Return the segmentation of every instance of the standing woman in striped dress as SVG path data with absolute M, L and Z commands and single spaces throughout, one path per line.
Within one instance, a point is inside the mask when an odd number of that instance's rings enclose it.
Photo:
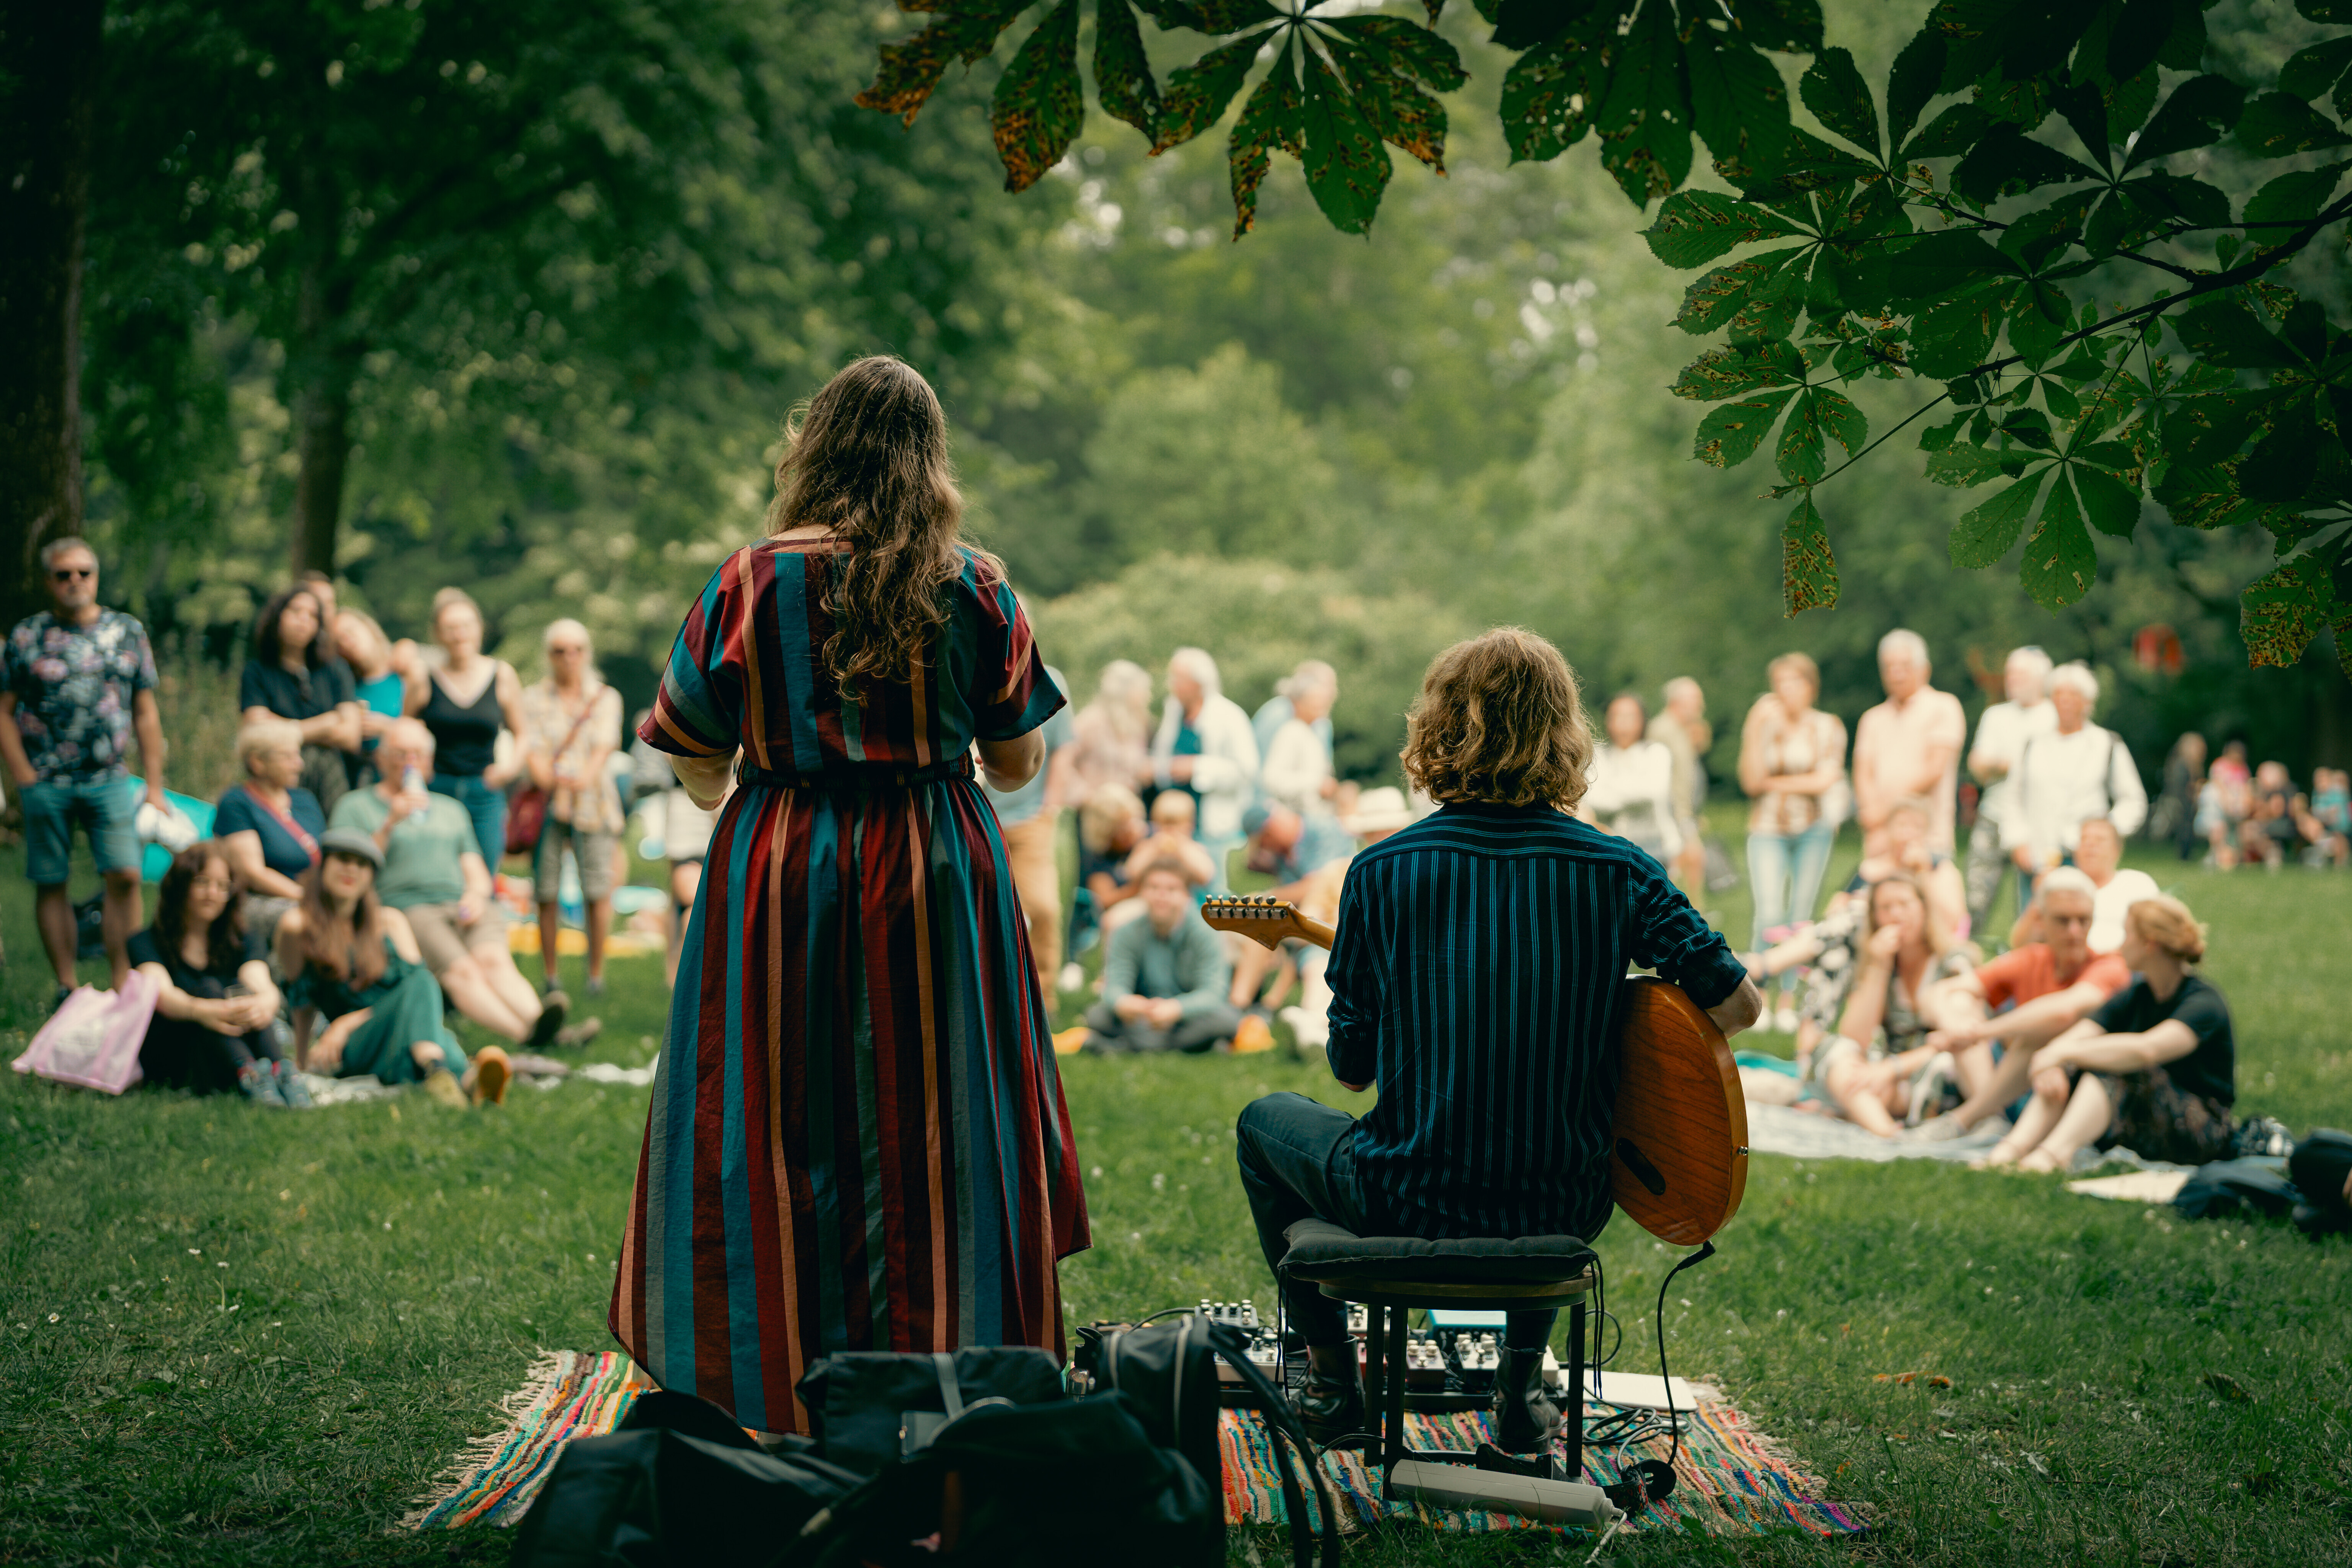
M 929 384 L 898 359 L 857 361 L 819 391 L 789 435 L 766 539 L 733 553 L 687 615 L 641 738 L 668 754 L 697 803 L 716 804 L 731 768 L 739 783 L 717 822 L 686 935 L 609 1320 L 620 1344 L 663 1386 L 709 1397 L 753 1429 L 806 1430 L 793 1388 L 810 1361 L 833 1352 L 1024 1344 L 1063 1350 L 1056 1263 L 1089 1242 L 1076 1155 L 1023 917 L 995 818 L 976 783 L 974 760 L 997 789 L 1016 789 L 1045 762 L 1038 727 L 1063 705 L 999 562 L 961 542 L 944 414 Z

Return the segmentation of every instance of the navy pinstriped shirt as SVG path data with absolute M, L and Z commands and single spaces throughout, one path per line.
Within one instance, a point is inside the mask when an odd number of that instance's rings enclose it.
M 1395 1233 L 1425 1236 L 1597 1235 L 1612 1213 L 1608 1173 L 1617 1064 L 1607 1045 L 1616 1037 L 1628 963 L 1652 968 L 1710 1007 L 1736 991 L 1745 969 L 1645 851 L 1549 807 L 1455 804 L 1357 855 L 1348 872 L 1330 966 L 1329 1066 L 1344 1082 L 1378 1082 L 1379 1100 L 1353 1131 L 1353 1152 L 1368 1209 Z

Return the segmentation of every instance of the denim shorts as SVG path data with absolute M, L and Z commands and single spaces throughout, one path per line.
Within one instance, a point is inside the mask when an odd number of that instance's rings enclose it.
M 27 879 L 38 887 L 61 886 L 68 882 L 72 831 L 77 823 L 82 827 L 100 872 L 138 871 L 144 850 L 136 832 L 135 818 L 142 794 L 125 775 L 109 777 L 63 778 L 45 781 L 22 788 L 20 797 L 26 826 L 26 864 Z

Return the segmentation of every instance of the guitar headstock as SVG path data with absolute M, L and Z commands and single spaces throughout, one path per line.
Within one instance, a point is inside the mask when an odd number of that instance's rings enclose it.
M 1213 930 L 1238 932 L 1272 951 L 1284 940 L 1297 939 L 1328 949 L 1332 940 L 1332 929 L 1301 913 L 1291 901 L 1263 895 L 1248 896 L 1221 895 L 1209 898 L 1202 907 L 1202 917 Z

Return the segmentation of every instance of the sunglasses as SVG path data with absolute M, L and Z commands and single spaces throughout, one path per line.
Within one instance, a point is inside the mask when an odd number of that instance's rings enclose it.
M 55 581 L 65 582 L 86 578 L 95 578 L 98 574 L 95 567 L 89 568 L 62 568 L 53 569 L 51 574 Z

